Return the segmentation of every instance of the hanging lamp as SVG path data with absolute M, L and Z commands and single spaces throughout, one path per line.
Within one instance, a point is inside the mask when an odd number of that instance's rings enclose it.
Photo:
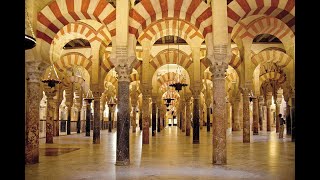
M 183 89 L 181 88 L 187 86 L 187 84 L 180 82 L 180 73 L 182 74 L 180 69 L 179 62 L 179 53 L 180 55 L 179 46 L 179 42 L 177 42 L 177 43 L 178 47 L 178 58 L 177 73 L 177 81 L 175 83 L 168 85 L 175 88 L 175 90 L 179 92 L 179 91 Z M 178 41 L 179 36 L 180 38 L 179 33 L 179 20 L 178 22 L 178 36 L 177 40 Z
M 50 88 L 55 87 L 55 85 L 61 83 L 61 81 L 58 76 L 54 66 L 53 63 L 50 67 L 47 78 L 43 79 L 42 81 L 43 83 L 47 83 Z

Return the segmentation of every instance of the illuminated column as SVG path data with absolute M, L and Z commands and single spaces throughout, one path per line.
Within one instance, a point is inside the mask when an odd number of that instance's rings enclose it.
M 253 104 L 253 135 L 258 135 L 259 133 L 259 114 L 258 99 L 255 97 L 252 98 Z
M 149 99 L 151 96 L 151 89 L 148 87 L 142 87 L 142 105 L 143 103 L 142 110 L 142 116 L 143 122 L 142 121 L 143 132 L 143 139 L 142 137 L 143 144 L 149 144 L 149 123 L 150 119 L 149 106 Z
M 90 129 L 91 114 L 91 100 L 87 100 L 86 107 L 86 134 L 84 135 L 89 136 L 90 136 L 90 131 L 91 127 Z
M 156 102 L 157 100 L 157 96 L 152 96 L 152 136 L 155 136 L 156 134 L 156 116 L 157 112 L 156 114 L 157 108 Z
M 279 116 L 280 112 L 280 108 L 282 100 L 282 97 L 283 91 L 284 90 L 280 89 L 277 91 L 276 98 L 276 132 L 279 132 L 280 126 L 280 120 Z
M 191 102 L 191 95 L 187 94 L 189 95 L 185 95 L 186 107 L 186 136 L 190 136 L 190 132 L 191 120 L 191 114 L 190 110 Z
M 66 106 L 68 107 L 67 126 L 67 135 L 70 135 L 71 133 L 71 110 L 73 102 L 73 87 L 72 87 L 73 85 L 72 84 L 66 89 L 65 93 L 66 91 Z
M 241 127 L 240 129 L 240 121 L 239 112 L 240 100 L 239 96 L 235 96 L 237 97 L 234 97 L 232 107 L 232 131 L 240 131 Z
M 100 86 L 96 85 L 95 84 L 92 91 L 94 99 L 94 112 L 93 129 L 93 144 L 100 144 L 100 121 L 101 123 L 100 116 L 100 101 L 101 93 L 98 87 Z
M 48 143 L 52 144 L 53 142 L 53 124 L 54 106 L 53 98 L 56 94 L 57 90 L 54 88 L 50 88 L 49 86 L 45 85 L 44 84 L 45 88 L 45 94 L 47 98 L 47 107 L 46 124 L 46 143 Z
M 263 126 L 264 118 L 264 112 L 263 110 L 264 100 L 263 96 L 259 96 L 259 100 L 258 102 L 259 108 L 258 106 L 259 110 L 259 123 L 260 131 L 264 130 Z
M 57 83 L 55 87 L 57 90 L 56 95 L 56 99 L 54 99 L 54 115 L 53 132 L 53 136 L 59 136 L 59 107 L 61 103 L 62 99 L 62 93 L 60 89 L 60 85 L 58 84 Z
M 272 96 L 272 92 L 267 92 L 266 97 L 267 114 L 267 131 L 271 131 L 271 110 Z
M 250 98 L 249 94 L 250 90 L 248 88 L 244 88 L 242 89 L 243 101 L 243 143 L 250 143 L 250 112 L 249 107 L 250 101 L 249 97 Z
M 26 92 L 26 117 L 25 148 L 25 164 L 32 164 L 39 163 L 39 107 L 42 94 L 40 87 L 40 76 L 43 69 L 39 66 L 42 62 L 35 61 L 29 62 L 27 60 L 26 65 Z

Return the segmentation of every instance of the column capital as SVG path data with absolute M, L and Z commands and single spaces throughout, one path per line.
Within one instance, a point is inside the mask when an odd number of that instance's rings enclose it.
M 130 64 L 126 64 L 122 63 L 124 64 L 118 64 L 115 68 L 116 71 L 118 75 L 118 82 L 121 81 L 131 82 L 130 81 L 130 75 L 132 71 L 132 67 L 130 66 L 128 65 Z
M 39 61 L 27 61 L 26 64 L 26 71 L 27 75 L 26 79 L 28 82 L 39 83 L 41 82 L 40 78 L 42 73 L 45 69 L 43 64 L 44 64 L 43 62 Z
M 228 64 L 227 63 L 223 61 L 218 61 L 220 62 L 214 62 L 211 64 L 209 69 L 212 74 L 213 79 L 225 79 L 226 75 L 226 71 L 228 67 Z
M 45 94 L 47 97 L 47 99 L 51 99 L 52 100 L 55 95 L 56 97 L 56 92 L 58 91 L 54 88 L 50 88 L 50 87 L 46 85 L 45 87 L 44 85 L 44 90 Z
M 242 92 L 243 96 L 250 96 L 251 92 L 252 91 L 248 88 L 244 87 L 240 88 L 239 87 L 241 94 Z
M 153 96 L 151 96 L 152 100 L 152 103 L 157 103 L 158 97 L 158 96 L 151 95 Z

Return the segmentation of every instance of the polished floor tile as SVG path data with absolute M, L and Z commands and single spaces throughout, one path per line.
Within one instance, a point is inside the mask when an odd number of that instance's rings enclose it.
M 116 130 L 110 133 L 106 130 L 101 131 L 101 144 L 92 144 L 92 131 L 90 137 L 86 137 L 84 133 L 65 136 L 54 137 L 54 144 L 46 144 L 44 138 L 40 139 L 40 162 L 37 164 L 25 166 L 25 176 L 27 180 L 93 180 L 109 180 L 144 179 L 148 180 L 159 179 L 181 179 L 185 180 L 189 179 L 194 180 L 198 179 L 229 180 L 241 179 L 260 180 L 291 180 L 295 179 L 295 143 L 291 142 L 291 138 L 285 135 L 285 139 L 279 139 L 274 130 L 271 132 L 260 132 L 260 135 L 251 136 L 251 143 L 242 143 L 242 131 L 232 132 L 228 131 L 227 136 L 227 165 L 220 166 L 212 164 L 212 132 L 207 132 L 205 126 L 200 132 L 200 144 L 192 144 L 192 131 L 190 136 L 185 136 L 185 132 L 181 132 L 177 127 L 167 127 L 164 130 L 152 137 L 150 132 L 150 144 L 146 145 L 142 145 L 142 135 L 138 128 L 136 133 L 130 133 L 130 166 L 115 166 L 116 156 Z M 45 150 L 57 155 L 46 155 Z

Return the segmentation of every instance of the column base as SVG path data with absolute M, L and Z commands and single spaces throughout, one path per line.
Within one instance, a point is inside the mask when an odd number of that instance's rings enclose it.
M 200 144 L 199 140 L 193 140 L 193 144 Z
M 257 132 L 253 132 L 253 135 L 259 135 L 259 133 Z
M 130 165 L 130 161 L 129 160 L 127 161 L 116 161 L 116 164 L 114 165 L 119 166 L 126 166 Z

